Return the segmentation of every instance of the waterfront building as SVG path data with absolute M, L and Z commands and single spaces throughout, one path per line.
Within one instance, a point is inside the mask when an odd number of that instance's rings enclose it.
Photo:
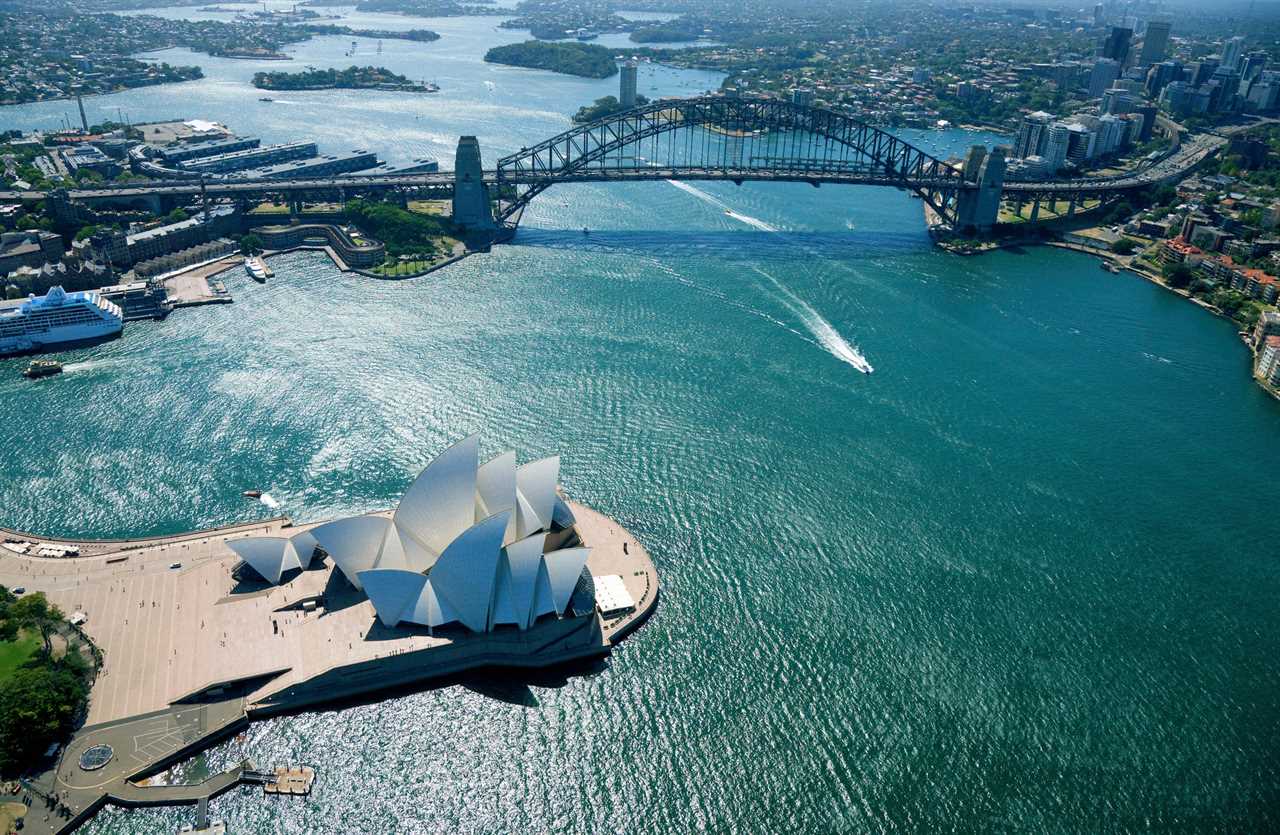
M 806 107 L 812 106 L 814 99 L 814 90 L 807 88 L 793 88 L 791 91 L 791 102 L 796 105 Z
M 390 518 L 379 514 L 347 518 L 313 528 L 313 536 L 350 583 L 367 594 L 381 622 L 389 628 L 407 622 L 431 629 L 457 623 L 474 632 L 487 632 L 504 625 L 528 630 L 542 616 L 562 616 L 570 609 L 579 614 L 595 610 L 590 575 L 584 570 L 590 549 L 576 547 L 575 517 L 557 493 L 559 457 L 546 458 L 517 467 L 515 452 L 506 452 L 481 465 L 478 458 L 478 436 L 471 436 L 442 453 L 413 481 Z M 268 573 L 275 572 L 277 552 L 288 560 L 287 547 L 273 542 L 269 550 Z
M 637 63 L 633 60 L 628 60 L 622 65 L 620 73 L 619 102 L 623 108 L 630 108 L 636 106 L 637 96 Z
M 292 160 L 308 159 L 317 155 L 317 146 L 315 142 L 304 141 L 258 147 L 204 156 L 184 161 L 177 164 L 184 170 L 205 173 L 224 173 L 272 165 Z
M 374 171 L 364 173 L 381 174 L 401 174 L 434 173 L 439 171 L 439 163 L 436 158 L 428 156 L 416 159 L 404 165 L 398 166 L 383 166 Z
M 47 263 L 56 263 L 61 261 L 65 255 L 65 249 L 61 237 L 55 233 L 42 230 L 9 231 L 0 235 L 0 277 L 21 267 L 39 267 Z
M 1102 46 L 1101 53 L 1102 58 L 1113 60 L 1122 66 L 1128 60 L 1133 32 L 1131 28 L 1120 26 L 1113 26 L 1110 31 Z
M 1185 264 L 1193 267 L 1203 260 L 1203 254 L 1201 250 L 1187 242 L 1180 236 L 1160 243 L 1159 258 L 1163 264 L 1172 263 Z
M 198 158 L 235 152 L 259 147 L 262 140 L 252 137 L 227 137 L 227 138 L 197 142 L 182 143 L 157 148 L 155 152 L 157 157 L 169 164 L 175 164 Z
M 1140 66 L 1151 66 L 1164 60 L 1171 30 L 1171 21 L 1148 21 L 1146 28 L 1142 48 L 1138 62 Z
M 55 286 L 42 296 L 31 295 L 27 300 L 0 301 L 0 355 L 11 355 L 97 341 L 119 335 L 123 327 L 123 313 L 117 305 L 93 291 L 66 293 L 61 286 Z
M 126 264 L 144 261 L 206 242 L 218 236 L 237 232 L 238 220 L 233 206 L 216 206 L 178 222 L 159 226 L 124 236 L 127 255 Z
M 316 224 L 305 223 L 257 227 L 253 230 L 261 239 L 267 249 L 280 250 L 327 247 L 345 266 L 357 269 L 376 266 L 385 260 L 385 244 L 363 237 L 358 241 L 343 228 L 332 224 Z
M 1013 156 L 1018 159 L 1022 159 L 1041 154 L 1048 139 L 1048 132 L 1054 118 L 1051 114 L 1043 111 L 1037 111 L 1023 117 L 1014 146 Z
M 1108 89 L 1112 86 L 1119 76 L 1121 63 L 1113 59 L 1104 57 L 1099 59 L 1095 62 L 1090 75 L 1088 87 L 1088 94 L 1090 98 L 1098 98 Z
M 350 152 L 323 155 L 311 159 L 290 161 L 264 167 L 245 170 L 237 176 L 248 178 L 259 178 L 268 179 L 307 176 L 320 177 L 331 176 L 373 168 L 379 165 L 379 161 L 373 152 L 362 150 L 355 150 Z
M 1050 175 L 1054 174 L 1062 168 L 1066 160 L 1071 138 L 1071 131 L 1065 123 L 1055 122 L 1050 126 L 1041 156 L 1044 158 L 1046 169 Z
M 1280 336 L 1280 312 L 1274 311 L 1264 311 L 1260 316 L 1253 330 L 1252 339 L 1254 347 L 1259 348 L 1268 336 Z
M 1255 370 L 1255 374 L 1273 386 L 1280 385 L 1280 335 L 1272 335 L 1266 337 L 1262 344 Z

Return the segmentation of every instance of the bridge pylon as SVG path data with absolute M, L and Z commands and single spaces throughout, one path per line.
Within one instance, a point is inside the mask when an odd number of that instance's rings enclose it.
M 482 159 L 477 136 L 460 136 L 455 163 L 455 175 L 452 207 L 454 223 L 464 228 L 467 233 L 467 245 L 479 244 L 483 247 L 491 243 L 497 228 L 493 217 L 489 194 L 484 182 Z
M 957 233 L 982 235 L 990 233 L 997 222 L 1006 168 L 1006 152 L 1004 146 L 997 146 L 988 153 L 984 146 L 972 146 L 966 156 L 963 168 L 964 179 L 978 187 L 961 190 L 957 196 L 956 213 L 954 228 Z

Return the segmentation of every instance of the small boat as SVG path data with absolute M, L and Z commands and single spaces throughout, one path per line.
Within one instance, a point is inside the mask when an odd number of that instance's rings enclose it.
M 584 236 L 589 234 L 589 229 L 585 226 L 582 231 L 583 231 Z
M 273 98 L 269 97 L 260 97 L 259 100 L 261 102 L 273 102 L 274 100 Z
M 259 260 L 253 257 L 246 257 L 244 261 L 244 267 L 247 274 L 256 281 L 260 283 L 265 283 L 267 278 L 266 270 Z
M 37 379 L 62 373 L 64 367 L 60 362 L 51 360 L 33 360 L 23 372 L 23 376 L 29 379 Z
M 254 489 L 243 491 L 242 495 L 247 498 L 258 499 L 262 496 L 262 491 Z

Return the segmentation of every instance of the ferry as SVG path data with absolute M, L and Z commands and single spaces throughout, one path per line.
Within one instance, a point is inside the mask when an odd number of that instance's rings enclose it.
M 37 379 L 58 374 L 63 371 L 63 367 L 61 363 L 53 360 L 33 360 L 23 372 L 23 376 L 29 379 Z
M 244 267 L 248 275 L 256 281 L 260 283 L 265 283 L 267 278 L 267 274 L 264 266 L 255 257 L 246 257 L 244 261 Z
M 0 356 L 15 355 L 102 341 L 119 336 L 123 329 L 124 317 L 120 307 L 94 291 L 68 293 L 60 286 L 54 286 L 43 296 L 30 295 L 27 300 L 0 301 Z

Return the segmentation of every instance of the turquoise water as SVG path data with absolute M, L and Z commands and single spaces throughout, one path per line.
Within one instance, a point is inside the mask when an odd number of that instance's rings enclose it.
M 1110 276 L 1084 255 L 1044 249 L 960 259 L 930 249 L 917 199 L 877 188 L 655 183 L 554 188 L 534 202 L 516 241 L 420 280 L 384 284 L 341 274 L 315 253 L 280 256 L 267 286 L 229 273 L 235 305 L 179 311 L 163 323 L 131 325 L 122 340 L 66 355 L 70 373 L 34 384 L 18 379 L 22 360 L 0 361 L 0 503 L 6 526 L 84 535 L 153 534 L 267 515 L 239 492 L 268 489 L 298 520 L 387 507 L 425 461 L 453 439 L 478 430 L 490 451 L 561 452 L 566 489 L 634 530 L 651 551 L 666 586 L 656 616 L 599 669 L 535 677 L 485 676 L 367 704 L 267 721 L 207 756 L 209 769 L 249 755 L 261 763 L 308 762 L 321 769 L 315 795 L 303 802 L 268 802 L 247 788 L 212 804 L 233 832 L 789 831 L 1264 831 L 1277 828 L 1280 619 L 1271 484 L 1279 466 L 1280 407 L 1249 380 L 1246 352 L 1230 325 L 1133 276 Z M 612 85 L 483 66 L 473 51 L 514 36 L 477 21 L 451 20 L 463 45 L 420 45 L 422 70 L 446 87 L 438 99 L 318 96 L 276 109 L 242 100 L 251 65 L 200 58 L 209 80 L 94 100 L 161 116 L 207 92 L 210 100 L 185 111 L 274 139 L 313 136 L 338 148 L 353 140 L 406 157 L 449 149 L 457 132 L 477 132 L 489 155 L 553 133 L 572 109 Z M 107 811 L 87 831 L 171 833 L 190 810 Z M 667 71 L 648 82 L 673 94 L 715 78 Z M 913 134 L 938 150 L 959 150 L 972 135 Z M 0 113 L 0 120 L 56 118 L 49 103 Z

